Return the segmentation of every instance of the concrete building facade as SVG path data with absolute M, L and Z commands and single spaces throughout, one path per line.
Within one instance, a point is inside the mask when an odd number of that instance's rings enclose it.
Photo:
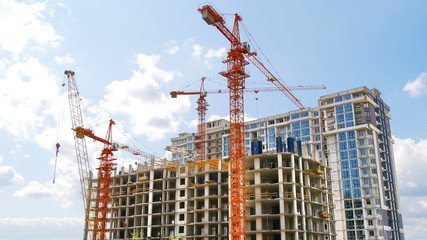
M 361 87 L 320 97 L 317 108 L 307 108 L 252 121 L 245 123 L 245 141 L 246 155 L 271 154 L 288 151 L 289 145 L 288 138 L 300 140 L 301 149 L 299 154 L 305 157 L 310 158 L 331 168 L 330 179 L 332 183 L 333 198 L 335 206 L 333 216 L 336 222 L 337 239 L 404 239 L 403 223 L 400 208 L 391 134 L 390 129 L 390 108 L 381 98 L 379 90 Z M 218 120 L 212 122 L 208 122 L 206 127 L 207 139 L 207 159 L 218 158 L 224 161 L 228 160 L 229 150 L 228 120 Z M 190 160 L 197 156 L 197 135 L 193 133 L 184 133 L 175 138 L 171 139 L 172 146 L 186 150 L 189 154 L 173 154 L 173 160 L 185 162 Z

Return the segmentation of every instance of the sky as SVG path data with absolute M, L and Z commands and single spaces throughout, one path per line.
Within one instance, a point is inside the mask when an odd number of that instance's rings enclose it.
M 145 1 L 141 0 L 115 1 L 38 1 L 0 0 L 0 240 L 19 239 L 81 239 L 83 234 L 83 208 L 66 92 L 64 70 L 73 70 L 81 98 L 85 127 L 91 127 L 98 136 L 105 136 L 110 118 L 114 119 L 118 127 L 113 129 L 113 139 L 157 156 L 167 156 L 163 148 L 170 144 L 170 139 L 182 132 L 196 132 L 197 118 L 196 106 L 197 96 L 180 96 L 173 100 L 168 93 L 173 90 L 199 90 L 201 77 L 206 77 L 205 89 L 225 89 L 226 81 L 217 73 L 225 70 L 224 60 L 230 44 L 218 30 L 203 21 L 197 9 L 204 5 L 205 1 Z M 406 239 L 425 239 L 427 232 L 427 181 L 424 176 L 427 171 L 427 54 L 427 1 L 374 0 L 360 1 L 261 1 L 213 1 L 219 13 L 241 14 L 241 41 L 249 41 L 269 69 L 289 86 L 306 85 L 326 85 L 326 90 L 294 91 L 305 107 L 316 107 L 318 98 L 323 95 L 363 86 L 380 90 L 385 101 L 391 108 L 391 122 L 397 173 Z M 269 116 L 295 110 L 295 106 L 280 92 L 245 94 L 245 116 L 246 120 Z M 228 118 L 227 94 L 212 94 L 207 97 L 209 105 L 206 119 Z M 246 87 L 273 87 L 255 67 L 249 65 L 247 69 L 251 77 L 246 80 Z M 95 168 L 102 145 L 87 140 L 91 167 Z M 117 152 L 117 166 L 133 164 L 137 160 L 127 153 Z M 55 145 L 58 141 L 61 145 L 58 153 L 54 185 Z M 223 15 L 231 30 L 233 15 Z

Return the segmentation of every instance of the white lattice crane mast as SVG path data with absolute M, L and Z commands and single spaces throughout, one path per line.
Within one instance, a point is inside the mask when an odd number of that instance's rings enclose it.
M 85 211 L 85 218 L 84 235 L 83 239 L 86 240 L 88 235 L 88 229 L 91 193 L 90 189 L 92 180 L 92 173 L 89 166 L 89 161 L 87 149 L 86 142 L 84 138 L 79 138 L 74 134 L 74 140 L 77 162 L 79 173 L 81 189 L 81 193 L 83 200 L 83 204 Z M 74 129 L 78 127 L 82 127 L 83 123 L 79 92 L 77 86 L 74 76 L 76 73 L 70 70 L 67 70 L 63 73 L 67 76 L 68 82 L 68 96 L 69 102 L 72 127 Z M 95 228 L 96 231 L 96 225 Z

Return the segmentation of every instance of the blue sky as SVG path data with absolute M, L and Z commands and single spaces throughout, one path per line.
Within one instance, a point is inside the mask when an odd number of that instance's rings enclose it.
M 225 80 L 217 73 L 226 69 L 222 62 L 230 43 L 217 30 L 203 21 L 197 8 L 203 5 L 202 1 L 70 1 L 28 1 L 0 0 L 0 207 L 0 240 L 17 239 L 27 237 L 34 239 L 81 239 L 83 214 L 68 106 L 61 85 L 64 79 L 64 70 L 70 69 L 76 72 L 76 78 L 85 108 L 85 125 L 93 127 L 97 135 L 104 136 L 107 128 L 106 121 L 112 117 L 128 134 L 113 129 L 113 138 L 117 141 L 133 145 L 144 151 L 162 156 L 170 138 L 183 131 L 196 132 L 196 97 L 180 97 L 172 100 L 169 95 L 170 90 L 198 90 L 201 76 L 207 77 L 205 89 L 220 89 L 226 87 Z M 242 23 L 267 57 L 260 57 L 263 62 L 270 61 L 286 85 L 326 85 L 327 90 L 301 91 L 294 93 L 306 107 L 316 107 L 319 96 L 361 86 L 380 89 L 383 98 L 391 108 L 392 130 L 405 232 L 407 239 L 424 239 L 427 232 L 427 182 L 423 174 L 427 171 L 427 113 L 425 106 L 427 102 L 427 18 L 425 1 L 214 1 L 215 8 L 224 13 L 239 13 L 243 19 Z M 256 94 L 248 93 L 245 97 L 245 111 L 247 119 L 282 113 L 297 109 L 281 92 Z M 208 95 L 209 108 L 207 118 L 212 119 L 228 116 L 227 95 Z M 255 67 L 248 66 L 251 77 L 247 79 L 247 87 L 271 87 Z M 102 146 L 87 140 L 92 167 L 97 165 L 96 159 Z M 55 145 L 58 140 L 61 144 L 58 160 L 56 183 L 52 185 Z M 126 165 L 134 161 L 125 153 L 118 153 L 118 165 Z M 226 15 L 227 24 L 230 28 L 234 18 Z M 241 30 L 242 41 L 247 41 L 247 35 Z M 65 109 L 63 119 L 60 110 Z

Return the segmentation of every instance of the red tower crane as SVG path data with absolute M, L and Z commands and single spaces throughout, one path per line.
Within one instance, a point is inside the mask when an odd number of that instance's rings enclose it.
M 176 98 L 178 94 L 179 95 L 199 95 L 199 97 L 197 103 L 198 119 L 199 117 L 198 127 L 198 131 L 200 140 L 199 143 L 198 147 L 199 153 L 199 158 L 198 160 L 202 162 L 205 160 L 206 138 L 205 128 L 206 126 L 205 121 L 207 106 L 208 106 L 207 102 L 205 98 L 206 97 L 206 93 L 204 89 L 204 83 L 205 77 L 201 77 L 201 84 L 200 91 L 196 92 L 192 92 L 174 91 L 170 92 L 172 98 Z
M 107 224 L 109 208 L 108 206 L 110 201 L 110 187 L 112 170 L 114 170 L 115 160 L 113 152 L 121 149 L 131 153 L 151 160 L 152 167 L 154 164 L 154 155 L 146 153 L 138 149 L 130 147 L 126 145 L 118 143 L 112 141 L 112 126 L 116 123 L 112 120 L 110 120 L 106 137 L 102 138 L 97 136 L 90 130 L 79 126 L 73 129 L 76 133 L 76 137 L 82 139 L 86 136 L 104 144 L 104 147 L 99 158 L 100 162 L 98 177 L 98 199 L 96 208 L 98 213 L 94 222 L 98 224 L 96 238 L 98 240 L 104 240 L 107 229 Z
M 304 107 L 297 98 L 290 92 L 288 88 L 275 77 L 256 57 L 256 53 L 251 53 L 248 43 L 240 43 L 239 22 L 243 19 L 236 13 L 233 28 L 231 32 L 225 25 L 225 20 L 211 5 L 207 5 L 197 10 L 202 14 L 203 20 L 208 24 L 216 27 L 231 43 L 231 47 L 226 58 L 223 62 L 227 64 L 227 70 L 219 74 L 227 78 L 227 84 L 229 89 L 230 105 L 230 178 L 231 230 L 231 240 L 241 240 L 246 239 L 246 212 L 245 179 L 244 138 L 244 101 L 243 94 L 245 87 L 245 79 L 250 76 L 245 72 L 245 66 L 249 64 L 245 59 L 245 57 L 255 65 L 263 74 L 267 76 L 267 80 L 274 84 L 296 105 L 300 108 Z

